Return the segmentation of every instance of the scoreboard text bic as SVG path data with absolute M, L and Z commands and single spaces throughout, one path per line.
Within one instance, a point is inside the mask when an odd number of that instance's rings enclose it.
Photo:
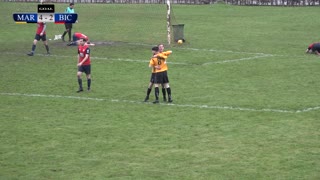
M 78 15 L 73 13 L 69 14 L 71 13 L 56 13 L 55 16 L 55 22 L 60 22 L 71 23 L 75 23 L 77 20 Z

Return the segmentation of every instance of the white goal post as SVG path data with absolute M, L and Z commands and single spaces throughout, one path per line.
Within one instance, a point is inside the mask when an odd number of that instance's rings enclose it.
M 170 0 L 167 0 L 167 37 L 168 45 L 172 44 L 171 43 L 171 5 Z

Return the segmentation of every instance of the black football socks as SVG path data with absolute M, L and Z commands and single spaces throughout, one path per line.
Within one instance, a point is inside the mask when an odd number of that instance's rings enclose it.
M 45 47 L 47 51 L 48 55 L 49 53 L 49 46 L 47 45 L 45 45 Z
M 88 89 L 89 91 L 91 87 L 91 79 L 87 79 L 87 83 Z
M 83 91 L 82 83 L 82 79 L 80 78 L 78 78 L 79 90 L 76 92 L 80 92 Z
M 71 28 L 68 32 L 69 40 L 70 43 L 71 41 Z
M 168 100 L 169 98 L 168 102 L 172 102 L 171 93 L 171 88 L 169 86 L 167 89 L 168 96 Z
M 166 91 L 164 87 L 162 88 L 163 100 L 166 101 Z
M 62 40 L 65 41 L 64 38 L 65 34 L 66 36 L 67 31 L 64 31 L 63 35 L 62 33 Z

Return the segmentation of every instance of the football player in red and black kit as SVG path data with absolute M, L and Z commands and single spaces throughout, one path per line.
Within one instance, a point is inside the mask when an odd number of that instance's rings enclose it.
M 83 72 L 86 74 L 87 82 L 87 90 L 90 91 L 91 83 L 91 68 L 90 53 L 90 49 L 85 39 L 81 38 L 79 41 L 78 52 L 78 65 L 77 63 L 78 69 L 77 75 L 79 87 L 78 93 L 83 91 L 82 81 L 81 76 Z
M 42 40 L 44 44 L 47 51 L 47 54 L 50 54 L 48 44 L 46 37 L 46 24 L 42 22 L 41 23 L 37 23 L 37 29 L 35 37 L 33 43 L 32 47 L 32 51 L 27 55 L 32 56 L 34 55 L 34 50 L 35 52 L 37 42 L 41 40 L 40 39 Z
M 85 40 L 87 45 L 93 46 L 96 44 L 90 43 L 89 38 L 88 36 L 84 34 L 79 32 L 75 32 L 73 35 L 73 41 L 72 41 L 66 45 L 71 46 L 79 45 L 79 41 L 80 39 L 84 39 Z
M 315 53 L 315 54 L 320 56 L 320 42 L 316 42 L 318 43 L 313 43 L 309 45 L 306 51 L 306 53 Z

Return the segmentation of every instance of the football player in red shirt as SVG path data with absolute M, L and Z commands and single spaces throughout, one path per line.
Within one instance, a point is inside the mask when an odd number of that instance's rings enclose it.
M 42 40 L 44 44 L 47 51 L 47 54 L 50 54 L 48 44 L 46 37 L 46 24 L 42 22 L 41 23 L 37 23 L 37 29 L 35 37 L 33 43 L 32 47 L 32 51 L 27 55 L 32 56 L 34 55 L 34 50 L 35 52 L 37 42 L 41 40 L 40 39 Z
M 88 36 L 84 34 L 79 32 L 75 32 L 73 35 L 73 41 L 72 41 L 66 45 L 69 45 L 67 46 L 79 45 L 79 40 L 82 39 L 86 40 L 86 44 L 92 46 L 96 45 L 92 43 L 90 43 L 89 38 Z
M 90 49 L 84 38 L 82 38 L 79 40 L 78 53 L 78 65 L 77 63 L 78 69 L 77 75 L 79 87 L 78 93 L 83 91 L 82 81 L 81 77 L 83 72 L 86 74 L 87 82 L 87 90 L 90 91 L 91 83 L 91 68 L 90 53 Z
M 320 56 L 320 42 L 315 42 L 317 43 L 313 43 L 309 45 L 306 51 L 306 53 L 313 53 Z

